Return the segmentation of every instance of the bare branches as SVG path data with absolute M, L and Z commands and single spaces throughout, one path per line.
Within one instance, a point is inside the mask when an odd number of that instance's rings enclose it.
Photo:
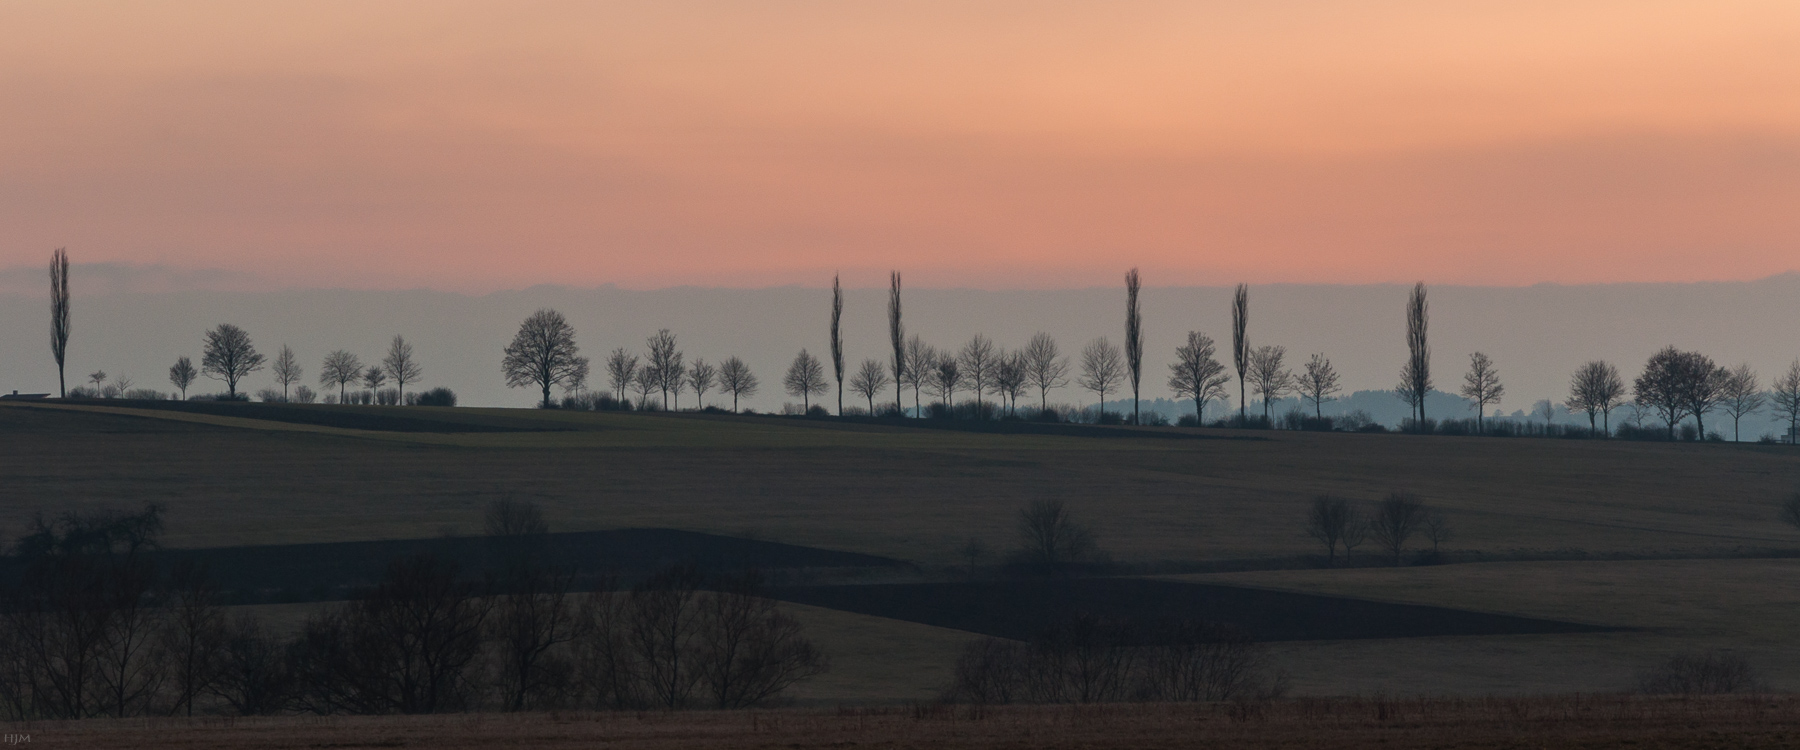
M 1739 423 L 1742 417 L 1759 411 L 1766 402 L 1766 397 L 1760 389 L 1758 378 L 1747 362 L 1734 369 L 1723 371 L 1719 397 L 1720 407 L 1733 418 L 1734 430 L 1733 441 L 1741 441 Z
M 404 389 L 406 385 L 418 382 L 422 377 L 422 369 L 415 359 L 412 345 L 397 334 L 392 340 L 389 351 L 381 364 L 384 370 L 397 386 L 398 403 L 404 404 Z M 581 361 L 580 380 L 584 382 L 587 372 L 585 357 Z
M 697 358 L 689 367 L 687 374 L 687 382 L 689 389 L 695 392 L 697 408 L 705 409 L 704 393 L 714 385 L 718 374 L 718 368 L 701 359 Z
M 873 403 L 874 397 L 884 389 L 889 382 L 887 372 L 882 363 L 874 359 L 867 359 L 862 362 L 858 372 L 851 379 L 850 386 L 853 393 L 864 396 L 867 401 L 871 416 L 876 412 Z
M 1418 282 L 1411 291 L 1406 307 L 1408 359 L 1402 369 L 1401 381 L 1396 390 L 1402 399 L 1414 409 L 1416 428 L 1421 431 L 1427 430 L 1426 411 L 1426 400 L 1433 386 L 1430 371 L 1430 352 L 1427 335 L 1428 329 L 1428 315 L 1427 292 L 1423 282 Z
M 1133 424 L 1140 424 L 1139 397 L 1142 369 L 1143 342 L 1142 337 L 1142 322 L 1139 304 L 1140 279 L 1138 269 L 1133 268 L 1126 274 L 1127 304 L 1124 353 L 1133 395 Z
M 1102 336 L 1089 344 L 1082 351 L 1082 372 L 1077 382 L 1082 388 L 1097 393 L 1099 404 L 1098 408 L 1100 418 L 1105 419 L 1105 394 L 1117 386 L 1123 374 L 1123 366 L 1120 350 Z
M 830 329 L 830 352 L 837 386 L 838 414 L 842 417 L 843 409 L 843 389 L 845 373 L 845 362 L 841 334 L 841 320 L 843 305 L 843 296 L 838 274 L 833 277 L 833 294 Z
M 1240 386 L 1240 422 L 1247 421 L 1247 385 L 1246 374 L 1249 363 L 1250 347 L 1247 337 L 1248 288 L 1246 284 L 1239 283 L 1235 290 L 1232 305 L 1233 359 Z
M 904 413 L 901 399 L 902 387 L 911 366 L 906 356 L 905 333 L 902 320 L 901 275 L 897 270 L 890 273 L 890 294 L 888 304 L 888 323 L 892 353 L 890 363 L 892 380 L 896 389 L 896 412 Z
M 284 344 L 273 364 L 271 369 L 277 383 L 282 386 L 283 401 L 287 400 L 290 386 L 300 381 L 304 370 L 299 364 L 291 348 Z
M 980 334 L 976 334 L 961 350 L 957 357 L 962 379 L 968 382 L 975 396 L 975 419 L 984 419 L 981 397 L 995 376 L 995 371 L 999 363 L 998 353 L 991 340 Z
M 51 289 L 51 343 L 54 359 L 58 367 L 59 381 L 59 396 L 66 398 L 67 394 L 64 373 L 67 346 L 71 331 L 70 300 L 68 281 L 69 264 L 66 249 L 59 248 L 53 252 L 49 270 Z
M 1461 395 L 1474 402 L 1474 408 L 1477 413 L 1477 432 L 1481 431 L 1487 405 L 1499 403 L 1504 394 L 1504 387 L 1500 382 L 1497 370 L 1488 356 L 1480 352 L 1476 352 L 1470 355 L 1470 370 L 1465 376 Z
M 627 401 L 626 391 L 631 387 L 639 368 L 639 358 L 621 346 L 611 352 L 606 361 L 606 368 L 609 386 L 620 401 Z
M 1599 429 L 1610 436 L 1610 411 L 1621 404 L 1625 393 L 1625 385 L 1615 367 L 1603 361 L 1595 360 L 1584 364 L 1571 378 L 1570 395 L 1566 403 L 1570 409 L 1586 412 L 1590 419 L 1590 429 Z M 1597 425 L 1596 416 L 1602 421 Z
M 1047 394 L 1049 390 L 1068 385 L 1067 374 L 1070 366 L 1067 358 L 1062 356 L 1053 337 L 1046 333 L 1037 332 L 1029 341 L 1022 354 L 1022 363 L 1027 383 L 1040 391 L 1040 410 L 1047 410 Z
M 235 398 L 237 394 L 237 384 L 244 377 L 251 373 L 262 369 L 265 358 L 256 351 L 247 333 L 234 325 L 221 324 L 205 334 L 202 367 L 202 374 L 212 378 L 225 381 L 228 386 L 228 397 Z
M 1790 423 L 1790 436 L 1800 434 L 1800 360 L 1790 365 L 1786 373 L 1771 384 L 1770 398 L 1778 413 L 1785 417 Z
M 734 356 L 729 358 L 721 365 L 719 375 L 721 389 L 731 393 L 733 398 L 733 413 L 739 411 L 739 398 L 754 395 L 760 386 L 756 377 L 739 357 Z
M 1251 353 L 1248 377 L 1262 401 L 1264 423 L 1268 423 L 1272 401 L 1281 397 L 1293 388 L 1293 375 L 1284 365 L 1285 348 L 1280 346 L 1263 346 L 1257 348 Z
M 502 367 L 509 387 L 538 386 L 541 391 L 543 408 L 549 408 L 551 388 L 555 385 L 576 387 L 585 382 L 589 372 L 589 359 L 580 356 L 573 328 L 559 312 L 548 308 L 538 310 L 524 321 L 512 342 L 506 347 Z M 410 361 L 410 344 L 406 355 Z M 402 341 L 396 336 L 396 344 Z
M 1322 420 L 1322 403 L 1333 400 L 1333 394 L 1340 391 L 1340 378 L 1330 362 L 1322 353 L 1312 355 L 1297 380 L 1297 388 L 1304 398 L 1315 406 L 1315 418 Z
M 178 388 L 182 400 L 186 400 L 186 390 L 195 380 L 198 374 L 190 359 L 185 355 L 178 357 L 176 362 L 169 370 L 169 381 Z
M 828 385 L 824 378 L 823 367 L 816 357 L 802 349 L 793 361 L 783 379 L 783 384 L 789 396 L 803 397 L 803 409 L 810 412 L 810 398 L 828 392 Z
M 345 403 L 346 385 L 358 381 L 362 376 L 363 372 L 361 363 L 358 357 L 348 351 L 339 349 L 328 354 L 322 364 L 320 374 L 320 384 L 324 386 L 336 385 L 340 390 L 338 403 Z

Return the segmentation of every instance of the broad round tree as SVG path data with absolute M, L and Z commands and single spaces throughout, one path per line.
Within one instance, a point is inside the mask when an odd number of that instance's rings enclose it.
M 561 313 L 551 309 L 540 309 L 524 321 L 514 339 L 505 349 L 503 368 L 509 387 L 539 386 L 542 393 L 542 406 L 550 407 L 552 387 L 559 384 L 572 388 L 582 386 L 589 372 L 589 359 L 580 356 L 574 337 L 574 330 Z

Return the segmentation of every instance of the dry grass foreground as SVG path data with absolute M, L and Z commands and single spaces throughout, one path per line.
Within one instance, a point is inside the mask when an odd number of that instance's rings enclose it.
M 0 725 L 0 732 L 29 736 L 30 745 L 78 748 L 445 748 L 766 748 L 859 747 L 882 748 L 1141 748 L 1220 747 L 1269 749 L 1328 748 L 1776 748 L 1800 744 L 1800 698 L 1786 696 L 1669 700 L 1602 695 L 1509 699 L 1433 700 L 1346 699 L 1294 700 L 1260 705 L 1176 704 L 980 708 L 919 705 L 911 708 L 685 713 L 588 713 L 390 717 L 315 717 L 101 720 Z

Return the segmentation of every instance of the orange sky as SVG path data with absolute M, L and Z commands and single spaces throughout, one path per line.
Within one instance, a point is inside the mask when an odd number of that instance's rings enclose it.
M 80 3 L 12 1 L 0 8 L 0 266 L 41 264 L 51 248 L 67 245 L 76 259 L 248 271 L 280 284 L 484 290 L 549 282 L 630 286 L 816 284 L 839 268 L 853 285 L 878 285 L 897 266 L 917 285 L 998 287 L 1114 285 L 1124 267 L 1143 266 L 1149 284 L 1425 281 L 1481 284 L 1754 278 L 1800 268 L 1800 2 L 1461 2 L 1380 0 L 1292 2 L 997 2 L 291 3 Z

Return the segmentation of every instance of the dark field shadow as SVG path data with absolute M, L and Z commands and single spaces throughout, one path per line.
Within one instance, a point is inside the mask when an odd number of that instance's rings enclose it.
M 1132 621 L 1188 619 L 1234 626 L 1258 641 L 1369 639 L 1441 636 L 1614 632 L 1622 629 L 1426 606 L 1408 605 L 1227 586 L 1128 578 L 1089 578 L 1085 579 L 788 587 L 774 590 L 778 598 L 791 602 L 914 622 L 1022 641 L 1037 635 L 1046 625 L 1077 614 Z
M 371 407 L 213 401 L 104 400 L 100 401 L 72 401 L 68 403 L 180 412 L 359 430 L 411 433 L 473 433 L 570 431 L 567 427 L 530 426 L 519 424 L 496 424 L 488 420 L 479 421 L 461 418 L 451 409 L 443 408 L 429 418 L 399 413 L 427 407 Z M 391 409 L 393 414 L 379 413 Z
M 466 578 L 479 580 L 499 566 L 486 537 L 447 537 L 425 539 L 160 550 L 151 554 L 155 565 L 164 572 L 188 563 L 203 564 L 233 604 L 340 600 L 380 581 L 391 561 L 424 553 L 455 562 Z M 670 529 L 627 529 L 546 534 L 537 545 L 553 561 L 574 568 L 577 588 L 590 588 L 613 575 L 627 580 L 677 563 L 693 563 L 708 577 L 754 570 L 770 573 L 808 569 L 899 568 L 909 563 L 884 557 Z M 17 574 L 14 562 L 0 562 L 0 577 L 10 579 Z

